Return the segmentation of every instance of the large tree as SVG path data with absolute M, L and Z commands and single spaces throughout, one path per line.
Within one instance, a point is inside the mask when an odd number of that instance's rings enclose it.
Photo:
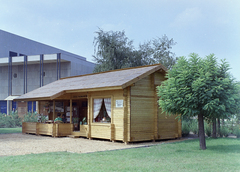
M 177 58 L 176 58 L 174 53 L 171 52 L 172 46 L 176 44 L 171 38 L 170 41 L 166 35 L 161 38 L 157 38 L 139 45 L 139 47 L 137 50 L 133 45 L 133 41 L 128 39 L 124 31 L 104 31 L 100 29 L 96 32 L 97 36 L 94 39 L 94 53 L 93 57 L 96 64 L 96 68 L 95 66 L 94 72 L 99 72 L 104 71 L 124 68 L 129 67 L 133 67 L 153 64 L 160 63 L 170 69 L 176 62 Z
M 239 111 L 240 98 L 238 95 L 238 90 L 237 85 L 234 81 L 231 76 L 228 72 L 229 68 L 228 64 L 225 62 L 220 63 L 222 64 L 217 63 L 217 59 L 211 54 L 205 58 L 200 58 L 196 53 L 191 53 L 189 59 L 182 57 L 179 58 L 177 64 L 168 72 L 167 77 L 168 79 L 163 82 L 162 85 L 158 87 L 159 104 L 163 111 L 169 114 L 178 114 L 179 118 L 186 117 L 198 117 L 199 135 L 200 148 L 204 150 L 206 147 L 204 127 L 204 119 L 209 120 L 215 119 L 219 117 L 224 118 L 236 113 Z

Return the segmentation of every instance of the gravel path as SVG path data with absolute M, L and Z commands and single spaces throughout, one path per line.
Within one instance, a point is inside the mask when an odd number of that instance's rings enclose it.
M 51 152 L 55 152 L 64 151 L 78 153 L 86 153 L 93 152 L 110 150 L 123 149 L 148 146 L 157 144 L 161 144 L 164 142 L 153 142 L 135 143 L 126 145 L 121 142 L 113 142 L 102 140 L 91 140 L 84 138 L 67 138 L 69 137 L 54 138 L 47 136 L 39 136 L 35 135 L 25 134 L 17 133 L 19 134 L 0 134 L 0 156 L 20 155 L 29 154 L 34 153 L 32 154 Z M 173 141 L 181 141 L 179 140 L 170 140 Z

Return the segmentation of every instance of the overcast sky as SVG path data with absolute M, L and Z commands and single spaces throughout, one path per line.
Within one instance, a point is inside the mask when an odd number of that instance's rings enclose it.
M 52 46 L 80 55 L 86 57 L 89 62 L 93 60 L 92 56 L 94 52 L 93 39 L 96 35 L 94 32 L 100 28 L 106 31 L 120 31 L 124 30 L 128 38 L 133 40 L 137 49 L 138 44 L 166 34 L 168 38 L 172 38 L 177 42 L 172 51 L 178 56 L 187 56 L 193 52 L 197 53 L 202 57 L 214 53 L 218 59 L 226 59 L 230 64 L 231 72 L 236 79 L 240 82 L 240 0 L 118 0 L 40 0 L 0 0 L 0 29 Z

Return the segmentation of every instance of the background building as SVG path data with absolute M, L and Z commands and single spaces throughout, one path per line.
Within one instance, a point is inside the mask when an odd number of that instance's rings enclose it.
M 18 96 L 19 96 L 35 89 L 64 77 L 80 75 L 91 73 L 93 71 L 95 64 L 86 60 L 86 58 L 37 42 L 23 37 L 0 30 L 0 113 L 7 113 L 11 110 L 19 109 L 18 110 L 20 114 L 26 113 L 26 111 L 31 111 L 36 109 L 36 102 L 13 102 L 12 100 Z

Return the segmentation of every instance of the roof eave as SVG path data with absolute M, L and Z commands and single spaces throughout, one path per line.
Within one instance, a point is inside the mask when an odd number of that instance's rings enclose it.
M 144 73 L 136 78 L 133 79 L 129 81 L 122 85 L 122 89 L 126 88 L 126 87 L 130 86 L 135 83 L 139 80 L 140 80 L 149 75 L 157 71 L 161 70 L 165 73 L 167 72 L 167 68 L 164 66 L 160 64 L 161 65 L 159 65 L 145 73 Z

